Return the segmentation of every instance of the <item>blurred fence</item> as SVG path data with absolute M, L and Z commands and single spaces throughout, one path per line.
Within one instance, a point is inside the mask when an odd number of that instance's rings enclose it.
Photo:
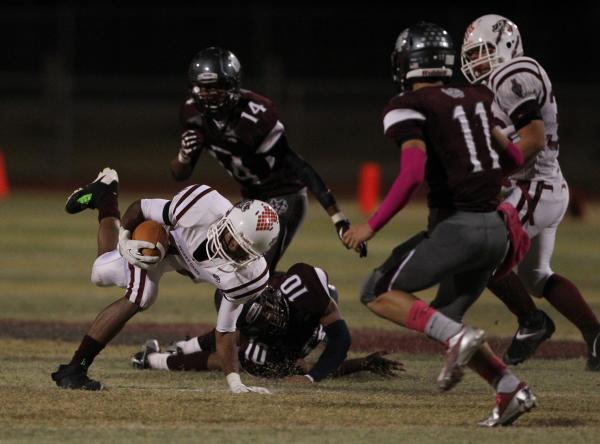
M 4 152 L 11 182 L 16 186 L 61 186 L 88 179 L 102 166 L 111 165 L 119 170 L 123 179 L 133 185 L 160 186 L 171 183 L 167 166 L 179 145 L 178 111 L 187 89 L 185 73 L 188 58 L 207 41 L 213 43 L 221 38 L 234 50 L 239 45 L 245 70 L 244 86 L 269 97 L 275 102 L 294 148 L 313 164 L 331 186 L 352 191 L 360 163 L 374 160 L 382 164 L 384 181 L 390 183 L 398 167 L 398 150 L 382 136 L 381 110 L 394 91 L 388 76 L 387 55 L 391 43 L 382 48 L 379 40 L 377 50 L 366 59 L 366 64 L 378 60 L 379 65 L 366 70 L 359 66 L 364 59 L 358 51 L 353 70 L 338 67 L 337 58 L 348 58 L 347 50 L 337 55 L 338 43 L 314 37 L 321 46 L 331 45 L 331 54 L 309 41 L 306 47 L 290 42 L 293 56 L 281 49 L 283 39 L 299 29 L 324 27 L 323 18 L 313 13 L 305 16 L 302 23 L 292 20 L 293 12 L 286 14 L 290 28 L 287 33 L 276 14 L 269 14 L 263 9 L 256 11 L 246 21 L 239 11 L 229 18 L 250 36 L 248 42 L 231 41 L 231 34 L 204 36 L 170 51 L 162 45 L 153 52 L 169 53 L 154 61 L 145 60 L 154 53 L 143 45 L 143 39 L 133 41 L 106 37 L 104 44 L 95 42 L 135 19 L 135 7 L 114 12 L 108 7 L 86 9 L 65 6 L 55 9 L 14 9 L 0 17 L 0 25 L 20 31 L 13 38 L 14 63 L 0 62 L 0 148 Z M 572 184 L 595 195 L 600 184 L 600 155 L 594 131 L 600 119 L 600 84 L 591 82 L 580 84 L 562 81 L 554 86 L 559 105 L 561 138 L 561 160 L 565 174 Z M 217 30 L 224 10 L 207 13 L 196 11 L 188 17 L 173 13 L 156 22 L 158 11 L 150 17 L 157 23 L 174 33 L 178 23 L 201 18 Z M 209 156 L 203 156 L 195 179 L 232 185 L 231 181 Z M 398 25 L 382 11 L 374 12 L 391 37 L 397 33 Z M 461 14 L 454 13 L 446 18 L 457 29 L 462 28 L 465 20 Z M 354 30 L 362 17 L 357 12 L 343 25 Z M 127 58 L 122 45 L 131 45 L 131 54 L 141 51 L 149 56 Z M 299 58 L 316 65 L 293 69 Z M 320 53 L 316 60 L 309 57 L 308 52 Z M 114 59 L 110 57 L 111 46 L 115 52 Z

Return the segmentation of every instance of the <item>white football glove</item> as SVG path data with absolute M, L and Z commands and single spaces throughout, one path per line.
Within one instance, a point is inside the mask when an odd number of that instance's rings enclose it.
M 230 388 L 231 392 L 236 394 L 243 393 L 250 393 L 250 392 L 262 394 L 272 394 L 267 388 L 254 386 L 247 386 L 242 383 L 240 377 L 238 373 L 231 373 L 226 376 L 226 378 Z
M 191 162 L 192 158 L 197 151 L 201 149 L 202 140 L 201 136 L 199 132 L 195 130 L 188 130 L 182 133 L 180 151 L 179 149 L 178 158 L 179 162 L 186 164 Z
M 141 250 L 145 248 L 153 249 L 157 247 L 150 242 L 138 240 L 132 240 L 131 237 L 130 231 L 120 227 L 119 232 L 118 250 L 122 257 L 123 257 L 132 265 L 147 270 L 158 263 L 162 257 L 154 256 L 146 256 L 142 254 Z

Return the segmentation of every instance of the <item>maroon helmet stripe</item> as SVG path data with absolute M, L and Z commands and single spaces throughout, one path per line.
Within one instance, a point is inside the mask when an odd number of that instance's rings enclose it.
M 177 223 L 194 204 L 200 199 L 207 194 L 215 190 L 211 189 L 213 188 L 208 188 L 202 192 L 191 201 L 180 213 L 175 216 L 175 220 L 174 222 L 175 226 Z
M 261 280 L 265 275 L 268 271 L 268 266 L 265 266 L 265 268 L 261 274 L 256 278 L 253 280 L 243 284 L 237 287 L 231 288 L 233 289 L 221 290 L 225 293 L 230 293 L 235 292 L 251 285 Z

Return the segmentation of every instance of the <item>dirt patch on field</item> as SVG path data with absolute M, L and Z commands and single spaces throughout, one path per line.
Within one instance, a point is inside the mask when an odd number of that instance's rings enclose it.
M 351 329 L 352 337 L 352 344 L 351 351 L 368 352 L 379 350 L 386 350 L 391 353 L 397 352 L 412 353 L 423 353 L 427 354 L 440 353 L 442 347 L 435 342 L 421 335 L 413 334 L 402 331 L 389 331 L 363 328 Z M 18 320 L 0 319 L 0 337 L 5 337 L 21 339 L 41 339 L 71 341 L 79 341 L 87 330 L 90 323 L 66 322 L 28 321 Z M 177 324 L 137 323 L 126 326 L 122 332 L 114 339 L 112 343 L 137 345 L 142 343 L 149 338 L 157 338 L 161 344 L 167 344 L 174 340 L 182 339 L 188 336 L 197 336 L 210 330 L 213 326 L 206 324 Z M 536 353 L 536 357 L 544 359 L 562 359 L 577 358 L 586 356 L 586 348 L 583 342 L 558 340 L 544 343 Z M 510 338 L 491 337 L 489 341 L 493 349 L 497 352 L 503 352 L 510 342 Z

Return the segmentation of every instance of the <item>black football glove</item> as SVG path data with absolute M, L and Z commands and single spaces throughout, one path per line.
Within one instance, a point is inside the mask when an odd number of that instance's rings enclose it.
M 343 242 L 343 234 L 349 229 L 350 225 L 350 221 L 346 219 L 335 223 L 335 228 L 339 238 Z M 365 242 L 362 242 L 359 247 L 359 257 L 362 258 L 367 257 L 367 246 Z
M 191 129 L 182 133 L 181 140 L 181 145 L 179 150 L 178 159 L 181 163 L 190 163 L 192 159 L 196 152 L 200 151 L 202 144 L 202 135 L 196 130 Z
M 363 358 L 362 369 L 381 376 L 392 377 L 397 376 L 394 372 L 394 370 L 399 371 L 405 371 L 404 366 L 401 362 L 384 358 L 383 356 L 388 353 L 385 351 L 378 351 Z

